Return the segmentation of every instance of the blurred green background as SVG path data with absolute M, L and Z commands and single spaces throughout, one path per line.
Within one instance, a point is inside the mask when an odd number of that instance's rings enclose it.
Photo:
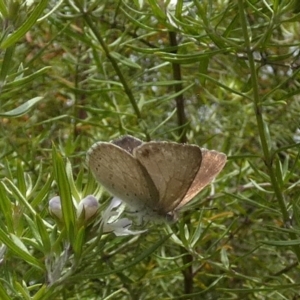
M 299 127 L 300 97 L 299 58 L 300 28 L 299 1 L 218 1 L 90 0 L 42 1 L 0 0 L 1 27 L 0 52 L 0 177 L 0 299 L 298 299 L 300 280 L 298 261 L 300 257 L 299 220 Z M 130 134 L 145 141 L 160 140 L 187 142 L 226 153 L 229 161 L 213 184 L 205 189 L 184 211 L 176 224 L 148 224 L 146 233 L 135 236 L 117 237 L 113 234 L 101 233 L 97 222 L 111 197 L 92 177 L 85 162 L 86 152 L 95 141 L 108 141 L 125 134 Z M 95 223 L 83 224 L 76 218 L 76 203 L 89 194 L 95 195 L 101 205 Z M 59 221 L 49 214 L 48 201 L 57 194 L 62 197 L 64 217 Z

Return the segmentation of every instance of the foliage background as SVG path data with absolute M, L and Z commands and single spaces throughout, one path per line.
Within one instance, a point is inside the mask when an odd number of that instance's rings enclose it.
M 0 249 L 1 259 L 0 294 L 2 299 L 158 299 L 299 299 L 299 261 L 300 256 L 299 223 L 299 128 L 299 1 L 179 1 L 175 2 L 149 1 L 20 1 L 0 0 L 0 9 L 2 22 L 1 47 L 1 122 Z M 103 210 L 110 196 L 94 182 L 85 165 L 86 150 L 96 141 L 112 139 L 124 134 L 131 134 L 145 140 L 168 140 L 193 143 L 228 154 L 228 163 L 213 185 L 203 191 L 174 225 L 150 226 L 148 232 L 139 236 L 117 237 L 112 234 L 104 234 L 95 239 L 93 226 L 78 226 L 71 197 L 78 202 L 88 194 L 98 195 Z M 48 210 L 48 200 L 59 193 L 70 208 L 64 212 L 64 226 L 54 221 Z M 199 207 L 215 208 L 202 211 Z

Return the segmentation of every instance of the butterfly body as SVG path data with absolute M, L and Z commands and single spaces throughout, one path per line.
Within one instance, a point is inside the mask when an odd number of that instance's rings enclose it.
M 129 205 L 132 209 L 146 219 L 161 218 L 173 219 L 176 214 L 176 211 L 191 200 L 208 184 L 212 181 L 217 174 L 221 171 L 225 164 L 226 160 L 226 155 L 222 153 L 201 148 L 195 145 L 181 144 L 170 142 L 143 142 L 129 135 L 120 138 L 109 143 L 105 142 L 99 142 L 93 145 L 89 150 L 87 156 L 88 164 L 97 181 L 101 183 L 110 193 L 119 198 Z

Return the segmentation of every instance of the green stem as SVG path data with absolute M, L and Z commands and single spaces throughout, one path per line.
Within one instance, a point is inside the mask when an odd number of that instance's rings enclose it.
M 284 224 L 288 225 L 290 221 L 289 215 L 286 206 L 284 197 L 279 185 L 273 165 L 273 156 L 270 147 L 267 142 L 268 138 L 268 134 L 266 131 L 267 125 L 264 121 L 263 116 L 263 106 L 259 96 L 257 72 L 255 65 L 255 61 L 253 55 L 253 51 L 249 37 L 244 6 L 244 0 L 238 0 L 239 11 L 241 23 L 247 54 L 251 75 L 251 82 L 253 90 L 253 96 L 254 112 L 255 112 L 259 135 L 261 143 L 264 156 L 264 161 L 268 171 L 273 189 L 279 204 L 283 218 Z M 300 261 L 300 247 L 294 247 L 295 253 Z M 296 239 L 297 237 L 294 233 L 290 233 L 291 239 Z
M 178 93 L 180 94 L 175 97 L 176 103 L 177 119 L 178 121 L 180 141 L 181 143 L 185 143 L 187 142 L 186 133 L 186 126 L 185 128 L 186 123 L 185 104 L 185 100 L 183 94 L 178 92 L 184 89 L 181 83 L 179 84 L 174 85 L 174 89 L 176 94 Z M 182 81 L 181 68 L 180 64 L 176 63 L 172 63 L 173 79 L 178 81 Z M 174 32 L 170 31 L 169 34 L 170 46 L 176 47 L 178 46 L 176 32 Z M 177 50 L 174 50 L 173 53 L 177 53 Z
M 85 11 L 83 7 L 80 5 L 79 1 L 76 1 L 76 4 L 81 13 L 84 20 L 91 30 L 99 42 L 106 56 L 110 62 L 114 69 L 123 87 L 125 94 L 127 95 L 130 102 L 132 106 L 139 121 L 142 119 L 141 113 L 131 89 L 122 72 L 118 65 L 118 63 L 110 53 L 110 51 L 103 39 L 101 35 L 99 30 L 95 27 L 93 22 L 90 17 Z M 147 138 L 149 138 L 147 132 L 146 134 Z

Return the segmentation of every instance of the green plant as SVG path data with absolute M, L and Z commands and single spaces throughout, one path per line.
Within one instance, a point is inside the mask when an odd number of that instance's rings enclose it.
M 1 299 L 69 299 L 77 297 L 84 299 L 204 299 L 290 299 L 299 296 L 299 197 L 298 193 L 299 171 L 299 15 L 296 1 L 176 1 L 101 1 L 41 1 L 37 3 L 0 1 L 1 17 L 4 25 L 0 41 L 1 52 L 1 127 L 0 237 L 2 261 L 0 291 Z M 110 140 L 124 134 L 132 134 L 145 140 L 156 139 L 191 143 L 225 152 L 229 158 L 226 167 L 212 186 L 201 193 L 201 201 L 196 198 L 175 225 L 151 225 L 146 233 L 135 236 L 119 237 L 99 231 L 99 221 L 110 196 L 95 183 L 85 166 L 85 153 L 96 140 Z M 86 225 L 76 216 L 76 203 L 91 194 L 100 199 L 100 210 L 95 221 Z M 62 225 L 48 211 L 49 200 L 56 195 L 61 197 L 64 214 Z M 54 284 L 49 284 L 49 270 L 59 270 Z

